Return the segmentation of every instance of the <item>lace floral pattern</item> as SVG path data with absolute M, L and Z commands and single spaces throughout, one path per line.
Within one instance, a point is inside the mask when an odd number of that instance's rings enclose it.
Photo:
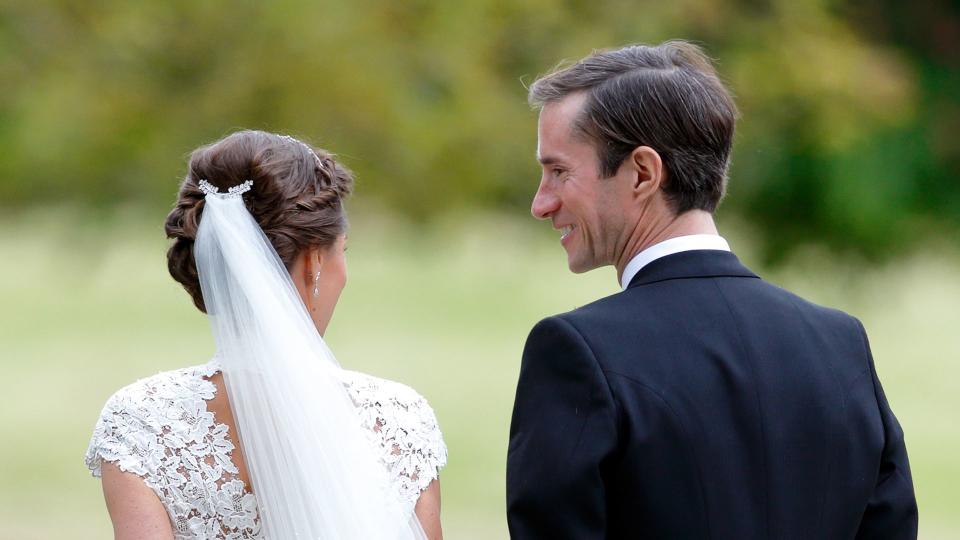
M 206 402 L 214 397 L 216 386 L 207 379 L 220 369 L 215 360 L 206 365 L 161 373 L 123 388 L 108 400 L 96 425 L 86 456 L 86 464 L 95 476 L 100 476 L 102 461 L 115 462 L 121 470 L 139 475 L 158 496 L 167 510 L 177 540 L 196 539 L 248 540 L 262 538 L 256 498 L 246 488 L 230 456 L 234 448 L 227 425 L 216 423 L 213 413 L 207 411 Z M 382 462 L 391 472 L 399 497 L 412 509 L 420 493 L 435 479 L 446 462 L 446 449 L 433 412 L 425 400 L 409 387 L 355 372 L 344 372 L 344 384 L 358 408 L 363 425 L 370 429 L 372 443 L 381 449 Z
M 370 430 L 374 442 L 380 449 L 381 460 L 387 468 L 403 501 L 412 508 L 420 494 L 437 477 L 447 458 L 447 451 L 433 411 L 425 399 L 411 388 L 402 384 L 351 371 L 344 371 L 344 383 L 360 414 L 362 425 Z

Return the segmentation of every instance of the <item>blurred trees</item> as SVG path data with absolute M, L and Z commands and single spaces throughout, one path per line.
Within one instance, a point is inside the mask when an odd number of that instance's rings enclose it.
M 534 158 L 536 120 L 526 104 L 524 84 L 563 59 L 576 59 L 597 48 L 683 37 L 704 45 L 735 92 L 742 114 L 731 174 L 730 195 L 721 211 L 760 226 L 768 258 L 775 259 L 801 243 L 818 242 L 880 256 L 923 234 L 956 235 L 960 228 L 960 59 L 960 15 L 948 1 L 908 4 L 891 0 L 677 0 L 670 2 L 549 0 L 452 2 L 365 0 L 346 2 L 277 1 L 141 2 L 7 2 L 0 9 L 0 206 L 7 208 L 65 200 L 106 207 L 124 201 L 165 206 L 171 204 L 188 152 L 241 126 L 291 133 L 337 152 L 359 174 L 358 197 L 380 199 L 399 211 L 421 220 L 473 206 L 526 209 L 539 175 Z

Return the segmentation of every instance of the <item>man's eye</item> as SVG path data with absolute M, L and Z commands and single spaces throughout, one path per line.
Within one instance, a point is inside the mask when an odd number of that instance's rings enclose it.
M 558 177 L 558 176 L 562 175 L 565 171 L 562 169 L 556 168 L 552 170 L 553 175 Z

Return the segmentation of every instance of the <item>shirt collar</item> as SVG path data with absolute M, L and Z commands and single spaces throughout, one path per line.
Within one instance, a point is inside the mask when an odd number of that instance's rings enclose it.
M 675 237 L 650 246 L 640 252 L 631 259 L 625 268 L 621 278 L 621 284 L 623 291 L 627 288 L 632 280 L 641 269 L 655 260 L 670 255 L 686 251 L 699 250 L 712 250 L 731 251 L 728 243 L 722 236 L 709 234 L 699 234 Z

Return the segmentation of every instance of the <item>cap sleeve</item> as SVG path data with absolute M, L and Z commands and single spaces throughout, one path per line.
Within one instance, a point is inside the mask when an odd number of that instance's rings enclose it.
M 135 399 L 136 387 L 132 386 L 120 390 L 107 400 L 96 423 L 85 458 L 86 465 L 95 478 L 102 475 L 101 467 L 103 461 L 114 462 L 123 472 L 130 472 L 146 478 L 151 471 L 148 456 L 154 455 L 158 430 L 153 429 L 146 399 Z
M 363 424 L 374 432 L 374 438 L 380 449 L 380 454 L 401 497 L 407 504 L 414 505 L 422 492 L 436 479 L 447 461 L 447 449 L 434 412 L 426 400 L 411 388 L 400 383 L 385 380 L 354 372 L 347 372 L 347 388 L 358 409 Z
M 401 416 L 402 421 L 398 423 L 399 433 L 394 433 L 400 450 L 394 472 L 400 484 L 405 486 L 400 490 L 415 502 L 421 492 L 427 488 L 431 482 L 439 477 L 440 470 L 447 464 L 447 449 L 434 411 L 423 397 L 410 390 L 416 398 L 408 402 L 407 410 Z

